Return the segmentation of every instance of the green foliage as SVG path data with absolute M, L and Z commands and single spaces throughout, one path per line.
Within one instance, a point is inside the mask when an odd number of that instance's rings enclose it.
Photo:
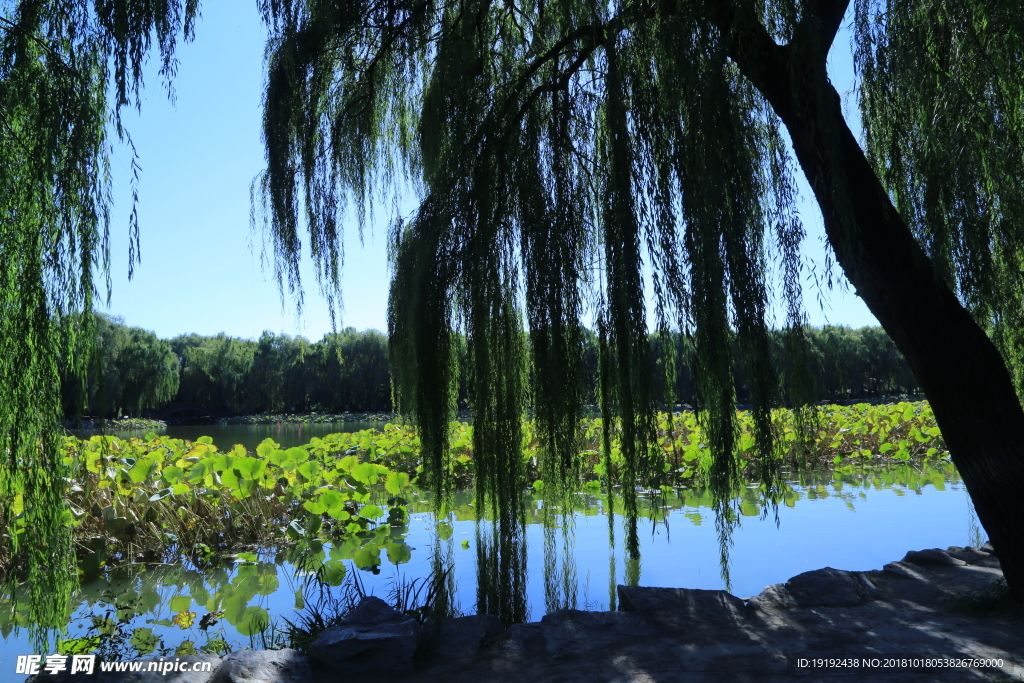
M 860 105 L 868 155 L 900 213 L 932 261 L 940 277 L 949 284 L 983 327 L 987 327 L 1016 380 L 1018 393 L 1024 395 L 1024 187 L 1021 169 L 1024 161 L 1024 81 L 1021 77 L 1021 45 L 1024 40 L 1024 20 L 1017 8 L 995 0 L 959 3 L 858 0 L 856 7 L 856 64 L 863 83 Z
M 65 414 L 72 417 L 78 409 L 97 414 L 100 400 L 105 401 L 108 415 L 157 409 L 168 402 L 206 407 L 217 412 L 264 414 L 267 421 L 293 420 L 310 410 L 390 411 L 391 376 L 386 337 L 374 330 L 359 332 L 349 328 L 312 343 L 303 338 L 266 333 L 255 343 L 221 335 L 216 337 L 182 336 L 165 343 L 146 331 L 124 326 L 119 320 L 98 315 L 96 340 L 101 382 L 90 371 L 86 378 L 87 403 L 80 403 L 80 378 L 64 373 L 62 388 Z M 900 353 L 880 328 L 803 327 L 804 355 L 798 369 L 785 351 L 789 331 L 769 331 L 769 362 L 780 375 L 806 374 L 807 395 L 817 401 L 906 395 L 914 392 L 917 383 Z M 574 380 L 567 373 L 559 388 L 578 387 L 580 405 L 598 403 L 598 336 L 588 328 L 579 328 L 580 344 L 558 347 L 550 331 L 541 335 L 542 322 L 537 320 L 525 341 L 535 362 L 529 369 L 529 385 L 534 393 L 533 414 L 550 412 L 557 396 L 537 378 L 541 374 L 577 372 Z M 682 360 L 692 354 L 692 346 L 683 334 L 649 334 L 647 356 L 650 387 L 655 396 L 671 396 L 691 405 L 696 401 L 692 371 Z M 543 453 L 562 452 L 551 464 L 565 469 L 566 475 L 554 481 L 572 481 L 575 464 L 566 450 L 579 435 L 565 423 L 544 438 L 553 446 Z M 731 359 L 738 403 L 750 403 L 752 390 L 736 335 L 731 335 Z M 469 370 L 464 336 L 456 334 L 452 340 L 461 375 Z M 456 404 L 468 407 L 468 388 L 463 378 Z M 787 392 L 784 396 L 792 404 L 800 404 Z M 181 365 L 183 384 L 176 389 Z M 327 416 L 306 419 L 330 420 Z
M 214 413 L 230 415 L 322 411 L 390 411 L 390 375 L 387 360 L 387 340 L 381 333 L 371 330 L 360 332 L 348 327 L 340 332 L 327 334 L 320 342 L 312 343 L 300 336 L 276 335 L 265 331 L 257 342 L 233 338 L 223 334 L 213 337 L 183 335 L 169 341 L 181 365 L 181 386 L 174 399 L 175 403 L 204 407 Z
M 196 8 L 194 1 L 133 5 L 131 12 L 123 1 L 101 6 L 34 1 L 4 3 L 0 25 L 0 387 L 0 514 L 8 524 L 16 518 L 9 508 L 17 490 L 31 502 L 21 514 L 31 530 L 31 541 L 1 551 L 22 553 L 33 591 L 33 625 L 54 626 L 63 614 L 68 586 L 73 580 L 73 563 L 64 500 L 64 475 L 58 433 L 61 417 L 60 370 L 85 377 L 92 330 L 91 316 L 97 275 L 108 267 L 109 141 L 107 135 L 111 117 L 119 137 L 122 133 L 119 111 L 140 88 L 142 62 L 155 42 L 167 77 L 174 73 L 173 51 L 179 34 L 190 35 Z M 137 228 L 132 211 L 132 259 L 137 252 Z M 69 316 L 80 316 L 81 325 L 64 325 Z M 12 528 L 8 529 L 8 543 L 18 539 Z
M 442 507 L 450 487 L 449 428 L 462 380 L 475 418 L 474 468 L 482 505 L 514 500 L 513 491 L 527 482 L 509 454 L 519 440 L 518 425 L 525 410 L 533 408 L 551 493 L 577 478 L 585 391 L 599 403 L 610 435 L 601 444 L 607 472 L 656 490 L 665 481 L 656 446 L 656 409 L 680 399 L 677 382 L 685 382 L 713 460 L 708 464 L 709 483 L 725 502 L 750 447 L 757 453 L 763 497 L 777 503 L 783 487 L 773 409 L 787 402 L 797 408 L 796 431 L 806 442 L 814 430 L 809 406 L 818 390 L 838 396 L 892 390 L 896 384 L 883 368 L 851 367 L 847 359 L 868 354 L 847 344 L 857 335 L 830 331 L 824 352 L 804 325 L 800 244 L 804 233 L 796 209 L 792 164 L 780 119 L 734 62 L 740 34 L 787 43 L 823 74 L 829 36 L 810 28 L 831 11 L 812 3 L 699 3 L 593 2 L 531 3 L 461 0 L 443 5 L 401 0 L 389 3 L 270 0 L 262 8 L 271 28 L 264 127 L 268 169 L 259 179 L 268 236 L 274 242 L 280 285 L 299 292 L 300 227 L 308 228 L 321 287 L 338 297 L 342 216 L 349 202 L 363 220 L 373 187 L 414 187 L 421 204 L 411 219 L 393 221 L 389 334 L 397 402 L 418 424 L 434 497 Z M 786 313 L 784 334 L 772 335 L 766 319 L 775 263 Z M 735 415 L 739 391 L 752 412 L 751 443 L 742 441 Z M 658 355 L 651 353 L 646 298 L 653 298 Z M 598 324 L 594 337 L 580 327 L 585 302 Z M 723 548 L 736 511 L 721 508 Z M 826 378 L 816 388 L 806 369 L 816 361 Z M 636 519 L 636 501 L 630 492 L 623 499 L 627 516 Z M 466 366 L 460 373 L 459 343 L 464 334 Z M 651 266 L 650 288 L 645 285 L 641 265 Z
M 180 336 L 169 341 L 180 360 L 181 374 L 180 388 L 175 400 L 183 403 L 204 406 L 212 411 L 236 414 L 248 411 L 250 401 L 248 382 L 254 361 L 256 346 L 254 342 L 232 338 L 222 333 L 214 337 L 201 337 L 197 335 Z
M 386 431 L 331 435 L 301 448 L 281 449 L 268 439 L 251 455 L 239 446 L 222 453 L 207 437 L 194 443 L 165 437 L 125 440 L 99 435 L 83 442 L 73 437 L 65 438 L 63 463 L 73 484 L 67 499 L 74 533 L 82 549 L 81 572 L 97 575 L 102 567 L 142 557 L 153 561 L 165 556 L 185 556 L 203 565 L 234 548 L 289 542 L 334 541 L 333 559 L 355 559 L 369 567 L 381 548 L 397 558 L 407 555 L 390 531 L 406 524 L 410 475 L 416 471 L 409 452 L 419 443 L 405 430 L 389 425 Z M 19 537 L 27 533 L 23 490 L 14 488 L 13 518 L 9 519 Z
M 99 575 L 103 567 L 141 558 L 186 557 L 205 566 L 225 554 L 255 545 L 333 543 L 332 560 L 354 559 L 359 567 L 379 564 L 381 550 L 394 562 L 408 557 L 408 550 L 391 533 L 405 527 L 412 502 L 412 486 L 422 485 L 428 468 L 417 429 L 389 424 L 384 429 L 330 435 L 298 448 L 281 449 L 268 438 L 251 454 L 240 446 L 221 452 L 207 436 L 191 442 L 154 435 L 126 440 L 108 436 L 64 440 L 62 461 L 72 485 L 67 497 L 69 519 L 79 546 L 79 570 L 89 577 Z M 844 467 L 855 461 L 914 462 L 944 459 L 948 454 L 927 403 L 819 407 L 811 449 L 817 463 Z M 708 439 L 697 414 L 658 415 L 651 447 L 664 482 L 672 487 L 710 487 L 713 461 Z M 609 483 L 635 489 L 641 479 L 626 469 L 621 430 L 598 418 L 582 421 L 576 457 L 580 463 L 580 476 L 570 489 L 573 500 L 583 486 L 587 491 L 605 489 Z M 545 468 L 543 437 L 534 421 L 522 423 L 516 466 L 533 485 L 534 496 L 558 503 L 563 493 L 547 485 L 552 475 Z M 479 473 L 478 437 L 474 426 L 453 423 L 450 479 L 466 488 Z M 807 464 L 794 411 L 776 410 L 771 415 L 783 465 Z M 749 410 L 737 413 L 737 466 L 758 475 L 755 421 Z M 28 531 L 25 489 L 13 488 L 11 518 L 2 519 L 21 539 Z M 475 518 L 501 520 L 502 508 L 477 503 Z M 498 539 L 484 538 L 479 552 L 498 552 L 489 562 L 503 562 Z M 611 440 L 607 458 L 599 454 L 606 430 Z M 520 488 L 518 506 L 526 505 Z
M 93 361 L 85 376 L 80 376 L 66 368 L 62 378 L 62 398 L 65 415 L 86 414 L 105 417 L 118 417 L 125 414 L 140 415 L 142 411 L 160 408 L 172 400 L 179 391 L 179 360 L 167 341 L 158 339 L 152 332 L 125 326 L 123 320 L 100 314 L 95 316 L 95 344 Z

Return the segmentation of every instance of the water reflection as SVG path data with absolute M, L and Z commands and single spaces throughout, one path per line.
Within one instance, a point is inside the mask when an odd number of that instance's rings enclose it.
M 561 609 L 576 609 L 578 605 L 576 564 L 573 553 L 574 543 L 573 529 L 574 525 L 573 517 L 545 507 L 542 524 L 544 540 L 543 549 L 544 571 L 543 579 L 545 612 L 549 613 Z
M 354 557 L 359 550 L 340 544 L 222 558 L 222 564 L 194 568 L 178 565 L 128 565 L 107 571 L 103 579 L 83 585 L 72 602 L 68 647 L 134 650 L 141 654 L 248 646 L 270 622 L 297 619 L 318 590 L 338 593 L 357 576 L 364 590 L 386 598 L 393 587 L 419 579 L 428 583 L 433 612 L 440 614 L 491 612 L 507 623 L 539 618 L 540 614 L 563 608 L 616 609 L 616 584 L 670 585 L 703 588 L 723 588 L 718 566 L 725 556 L 736 593 L 746 595 L 805 570 L 827 565 L 866 570 L 900 557 L 908 549 L 980 542 L 980 530 L 956 471 L 948 461 L 925 466 L 909 464 L 882 468 L 852 467 L 837 471 L 792 473 L 780 506 L 781 526 L 773 524 L 752 481 L 730 502 L 728 522 L 731 541 L 722 553 L 722 516 L 707 490 L 690 488 L 662 495 L 655 506 L 641 491 L 639 531 L 643 562 L 624 551 L 624 519 L 608 512 L 621 509 L 621 494 L 586 488 L 577 493 L 571 512 L 546 506 L 542 495 L 527 494 L 525 521 L 514 534 L 501 534 L 501 520 L 476 520 L 470 493 L 457 494 L 450 516 L 436 521 L 422 500 L 411 503 L 409 527 L 388 532 L 375 557 Z M 27 591 L 18 588 L 0 598 L 0 633 L 5 640 L 1 654 L 26 653 Z M 605 597 L 590 592 L 592 579 L 608 589 Z M 808 544 L 807 539 L 830 538 L 836 542 Z M 903 535 L 893 538 L 897 526 Z

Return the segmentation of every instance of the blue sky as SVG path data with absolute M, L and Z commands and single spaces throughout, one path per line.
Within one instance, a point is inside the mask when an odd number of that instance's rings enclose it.
M 317 291 L 309 259 L 302 266 L 307 299 L 300 319 L 291 299 L 281 300 L 273 275 L 269 252 L 261 265 L 264 237 L 250 230 L 250 183 L 264 166 L 261 127 L 265 33 L 254 2 L 204 2 L 194 42 L 179 46 L 179 71 L 174 83 L 177 104 L 171 105 L 153 64 L 145 91 L 141 115 L 126 110 L 124 119 L 140 157 L 139 204 L 141 261 L 128 281 L 128 217 L 131 206 L 130 151 L 115 143 L 112 165 L 115 204 L 111 227 L 112 300 L 107 312 L 123 317 L 127 324 L 151 330 L 164 338 L 192 332 L 207 335 L 222 333 L 254 339 L 264 330 L 317 339 L 330 330 L 329 310 Z M 386 249 L 388 211 L 379 209 L 376 222 L 365 231 L 362 247 L 353 222 L 346 230 L 343 276 L 344 309 L 340 325 L 385 330 L 388 280 Z M 808 278 L 804 298 L 811 324 L 877 325 L 859 298 L 843 289 L 844 279 L 837 267 L 832 270 L 837 286 L 824 294 L 826 309 L 820 306 L 816 288 Z M 808 234 L 803 257 L 820 271 L 825 261 L 820 215 L 801 176 L 801 212 Z M 836 37 L 829 72 L 840 93 L 851 89 L 853 76 L 848 30 Z M 856 118 L 855 100 L 850 99 L 848 112 Z

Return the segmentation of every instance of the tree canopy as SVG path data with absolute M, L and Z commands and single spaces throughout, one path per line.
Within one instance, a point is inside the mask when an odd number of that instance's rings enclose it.
M 696 400 L 715 460 L 706 477 L 719 499 L 719 533 L 728 536 L 731 493 L 737 485 L 735 395 L 728 341 L 735 330 L 749 382 L 765 500 L 777 501 L 782 483 L 769 409 L 779 400 L 780 377 L 769 361 L 769 269 L 780 269 L 793 369 L 806 357 L 798 248 L 804 233 L 794 206 L 794 159 L 811 182 L 839 264 L 908 359 L 930 398 L 994 544 L 1010 559 L 1012 533 L 1024 520 L 1003 503 L 986 457 L 1016 475 L 1024 469 L 1020 447 L 978 442 L 978 428 L 992 419 L 1020 428 L 1024 418 L 1003 360 L 981 329 L 988 330 L 1016 369 L 1020 346 L 1022 107 L 1021 16 L 1004 3 L 860 0 L 855 5 L 856 48 L 867 155 L 846 126 L 825 62 L 849 0 L 538 2 L 359 0 L 348 2 L 267 0 L 262 9 L 271 28 L 264 128 L 268 167 L 261 180 L 269 228 L 289 286 L 297 287 L 300 226 L 305 224 L 323 282 L 335 287 L 341 216 L 350 203 L 362 214 L 374 187 L 407 179 L 422 199 L 415 215 L 392 228 L 391 348 L 401 400 L 417 417 L 439 504 L 446 493 L 447 422 L 455 392 L 453 332 L 466 332 L 478 468 L 478 505 L 511 526 L 518 517 L 520 417 L 528 403 L 535 408 L 547 471 L 569 486 L 577 480 L 582 314 L 589 307 L 599 323 L 602 406 L 609 429 L 621 430 L 626 514 L 635 519 L 635 485 L 657 490 L 659 471 L 652 465 L 654 396 L 649 380 L 643 266 L 650 265 L 658 331 L 679 330 L 691 339 L 695 384 Z M 1024 561 L 1003 560 L 1010 583 L 1024 589 Z M 784 377 L 790 396 L 809 398 L 799 370 Z M 972 377 L 986 377 L 986 389 L 956 396 Z M 530 393 L 523 377 L 527 362 L 538 379 Z M 960 367 L 948 377 L 938 373 L 956 359 Z M 636 549 L 635 525 L 626 546 Z

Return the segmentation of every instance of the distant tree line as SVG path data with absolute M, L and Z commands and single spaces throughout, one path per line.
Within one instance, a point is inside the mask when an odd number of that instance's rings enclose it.
M 266 332 L 256 341 L 226 336 L 182 335 L 169 340 L 159 339 L 154 333 L 125 325 L 122 319 L 99 315 L 96 319 L 97 353 L 89 376 L 82 377 L 65 372 L 62 388 L 66 416 L 73 420 L 80 406 L 83 415 L 146 415 L 175 405 L 199 407 L 219 415 L 234 415 L 291 412 L 388 412 L 393 408 L 386 336 L 375 330 L 357 331 L 351 327 L 312 342 L 303 337 Z M 919 393 L 918 386 L 904 358 L 880 327 L 852 328 L 830 326 L 806 329 L 808 374 L 814 396 L 823 401 L 870 399 Z M 651 382 L 657 396 L 693 405 L 692 351 L 685 335 L 673 334 L 667 337 L 651 335 Z M 585 335 L 583 357 L 586 399 L 597 403 L 599 342 L 596 334 L 588 330 Z M 772 353 L 779 375 L 789 371 L 782 332 L 771 335 Z M 734 346 L 734 370 L 738 402 L 744 404 L 749 397 L 738 348 Z M 459 408 L 469 408 L 468 388 L 464 382 L 459 386 Z M 665 383 L 667 359 L 674 358 L 670 393 Z M 669 344 L 675 347 L 672 355 L 664 353 Z M 466 364 L 466 353 L 460 353 L 460 364 Z
M 352 328 L 328 334 L 315 344 L 303 337 L 266 332 L 256 341 L 219 334 L 215 336 L 183 335 L 164 341 L 151 332 L 125 326 L 122 319 L 97 315 L 97 353 L 92 374 L 83 378 L 65 373 L 62 389 L 66 416 L 74 420 L 79 405 L 86 416 L 148 415 L 172 405 L 200 407 L 216 415 L 235 415 L 292 412 L 383 412 L 391 410 L 391 391 L 386 336 L 374 330 L 358 332 Z

